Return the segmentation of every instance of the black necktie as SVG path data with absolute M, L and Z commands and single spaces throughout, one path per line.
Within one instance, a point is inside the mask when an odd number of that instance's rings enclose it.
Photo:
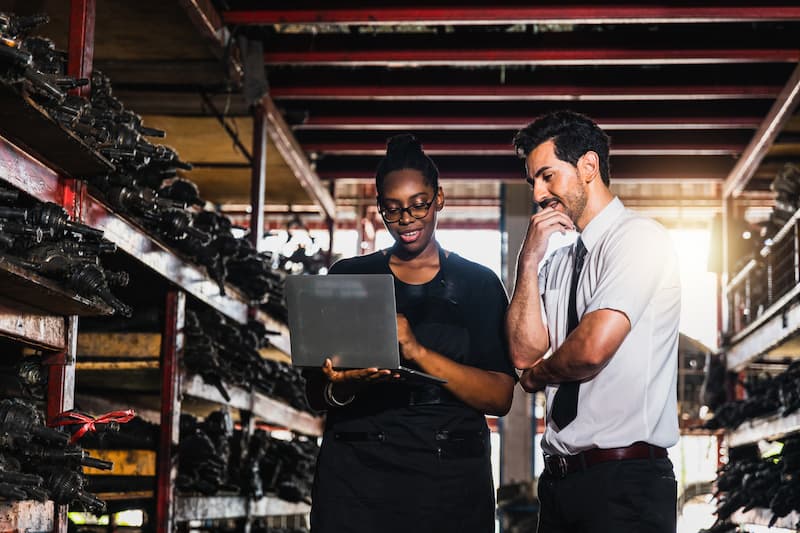
M 551 412 L 551 417 L 560 429 L 563 429 L 573 421 L 577 415 L 577 408 L 580 382 L 575 381 L 561 383 L 555 395 Z M 567 336 L 572 332 L 579 322 L 577 314 L 576 295 L 579 276 L 583 266 L 585 255 L 587 251 L 580 238 L 577 239 L 575 250 L 574 265 L 570 291 L 570 297 L 568 311 L 568 323 Z

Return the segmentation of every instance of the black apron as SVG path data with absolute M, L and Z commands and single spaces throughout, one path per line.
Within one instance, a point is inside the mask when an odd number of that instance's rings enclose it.
M 438 384 L 383 383 L 362 390 L 350 406 L 330 412 L 318 461 L 313 493 L 311 520 L 313 533 L 436 532 L 490 533 L 494 531 L 494 491 L 491 473 L 489 435 L 484 414 L 464 404 Z M 397 310 L 406 316 L 417 339 L 424 346 L 459 362 L 469 353 L 470 341 L 464 313 L 478 311 L 463 308 L 458 301 L 458 282 L 449 271 L 447 256 L 439 248 L 440 271 L 429 283 L 411 286 L 395 278 Z M 382 262 L 371 266 L 368 273 L 390 273 L 389 253 Z

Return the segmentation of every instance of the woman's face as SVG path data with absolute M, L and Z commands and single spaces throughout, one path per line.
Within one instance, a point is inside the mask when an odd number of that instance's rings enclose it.
M 431 244 L 436 225 L 437 213 L 444 205 L 443 193 L 441 188 L 436 191 L 426 182 L 423 175 L 420 171 L 413 169 L 402 169 L 388 173 L 385 177 L 382 196 L 379 200 L 379 209 L 386 213 L 400 211 L 400 218 L 395 222 L 388 222 L 384 216 L 384 223 L 394 239 L 397 246 L 412 256 L 418 254 Z M 417 216 L 422 213 L 425 204 L 431 203 L 426 214 L 421 218 L 416 218 L 408 211 L 416 211 Z

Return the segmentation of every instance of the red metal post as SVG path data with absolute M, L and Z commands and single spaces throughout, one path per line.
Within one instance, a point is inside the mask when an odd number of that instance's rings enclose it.
M 96 0 L 71 0 L 69 31 L 69 40 L 67 74 L 76 78 L 91 78 L 94 44 Z M 84 188 L 81 183 L 74 179 L 62 179 L 62 186 L 63 195 L 62 204 L 73 220 L 82 220 L 81 208 L 83 196 L 85 195 Z M 73 94 L 88 96 L 90 88 L 88 85 L 74 89 Z
M 183 351 L 183 331 L 185 315 L 185 292 L 170 289 L 166 298 L 165 321 L 162 335 L 160 364 L 162 384 L 161 389 L 161 428 L 157 468 L 156 531 L 169 532 L 174 530 L 174 483 L 177 473 L 177 447 L 179 438 L 180 400 L 180 362 Z
M 64 411 L 74 408 L 75 358 L 77 342 L 77 336 L 78 318 L 74 316 L 66 319 L 67 323 L 65 343 L 66 347 L 64 351 L 54 353 L 44 361 L 48 368 L 48 387 L 46 416 L 49 421 Z M 55 533 L 65 533 L 67 529 L 67 514 L 68 506 L 61 505 L 55 507 L 54 528 Z
M 251 178 L 251 189 L 250 240 L 257 250 L 263 238 L 264 230 L 264 211 L 267 153 L 267 130 L 266 109 L 262 100 L 253 109 L 252 169 Z
M 71 5 L 69 33 L 68 75 L 78 78 L 90 78 L 92 72 L 94 45 L 95 23 L 95 10 L 96 0 L 71 0 Z M 90 86 L 75 88 L 75 93 L 85 96 L 89 94 Z

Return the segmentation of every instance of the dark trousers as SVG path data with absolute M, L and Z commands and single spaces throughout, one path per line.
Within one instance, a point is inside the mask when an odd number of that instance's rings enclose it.
M 561 479 L 545 472 L 541 476 L 538 487 L 538 495 L 540 502 L 538 533 L 676 533 L 676 482 L 671 461 L 665 458 L 636 460 L 610 461 L 568 474 Z

